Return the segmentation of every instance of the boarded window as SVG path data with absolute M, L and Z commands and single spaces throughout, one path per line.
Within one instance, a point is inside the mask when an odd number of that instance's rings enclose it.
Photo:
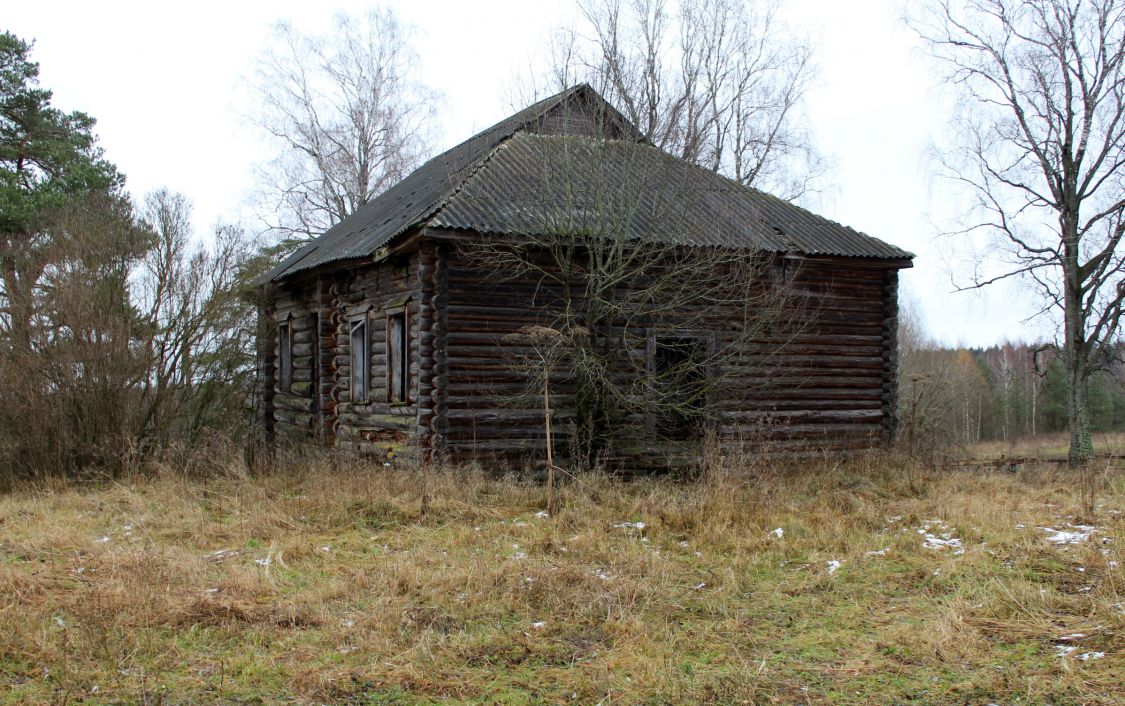
M 407 314 L 405 310 L 387 314 L 387 347 L 388 401 L 392 403 L 399 402 L 403 403 L 408 402 L 409 379 Z
M 367 321 L 365 318 L 352 324 L 350 335 L 351 399 L 353 403 L 360 403 L 367 402 L 369 398 L 370 381 L 370 350 Z
M 293 375 L 292 346 L 292 334 L 289 322 L 279 323 L 279 386 L 281 391 L 288 393 L 292 389 Z

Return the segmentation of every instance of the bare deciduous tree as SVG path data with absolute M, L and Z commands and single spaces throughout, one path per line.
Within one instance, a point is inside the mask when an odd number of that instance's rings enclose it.
M 146 444 L 160 446 L 175 440 L 193 442 L 206 427 L 238 425 L 253 359 L 253 313 L 240 298 L 244 265 L 253 246 L 242 230 L 231 226 L 217 226 L 211 245 L 193 244 L 190 202 L 182 195 L 162 189 L 147 195 L 140 216 L 155 237 L 152 245 L 138 265 L 133 300 L 145 323 L 143 341 L 146 372 L 139 384 L 140 433 Z
M 926 336 L 914 305 L 907 303 L 900 308 L 898 334 L 899 356 L 899 445 L 907 454 L 932 460 L 955 448 L 980 441 L 982 424 L 985 418 L 993 414 L 993 397 L 983 369 L 969 350 L 943 347 Z
M 253 120 L 275 139 L 278 156 L 262 167 L 260 173 L 265 222 L 269 228 L 286 239 L 298 241 L 317 236 L 412 171 L 430 150 L 435 94 L 415 79 L 416 56 L 410 45 L 413 30 L 399 21 L 391 9 L 377 8 L 360 17 L 337 14 L 331 33 L 312 36 L 302 34 L 288 24 L 278 25 L 276 44 L 260 58 L 254 86 L 261 99 L 261 110 Z
M 954 145 L 939 158 L 943 171 L 975 199 L 962 234 L 990 234 L 995 240 L 993 269 L 975 277 L 969 286 L 978 288 L 1010 277 L 1030 279 L 1043 297 L 1043 311 L 1061 316 L 1060 348 L 1067 367 L 1071 465 L 1085 465 L 1093 454 L 1088 403 L 1089 377 L 1107 362 L 1120 335 L 1119 321 L 1125 293 L 1125 258 L 1118 248 L 1125 231 L 1125 39 L 1125 3 L 1120 0 L 932 0 L 911 12 L 909 21 L 948 71 L 949 80 L 962 97 Z
M 760 4 L 744 0 L 703 0 L 670 6 L 665 0 L 581 0 L 580 7 L 585 27 L 561 30 L 552 39 L 549 73 L 551 85 L 560 89 L 585 81 L 606 97 L 655 145 L 687 160 L 744 183 L 792 200 L 817 189 L 824 170 L 823 161 L 801 123 L 799 108 L 815 71 L 810 47 L 787 32 L 778 17 L 776 0 Z

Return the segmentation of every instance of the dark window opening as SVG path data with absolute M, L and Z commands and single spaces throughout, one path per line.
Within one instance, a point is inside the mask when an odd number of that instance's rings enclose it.
M 364 403 L 368 401 L 370 385 L 370 349 L 367 322 L 366 318 L 352 324 L 350 335 L 351 402 L 356 403 Z
M 387 318 L 387 349 L 388 401 L 392 403 L 408 403 L 409 377 L 409 368 L 407 352 L 408 348 L 408 334 L 406 310 L 389 314 Z
M 292 341 L 291 325 L 287 322 L 279 323 L 279 386 L 281 391 L 287 393 L 291 391 L 293 380 Z
M 655 429 L 660 435 L 675 439 L 686 439 L 697 435 L 705 408 L 705 397 L 707 347 L 704 339 L 690 336 L 656 336 L 651 349 L 651 369 L 653 376 L 656 402 Z

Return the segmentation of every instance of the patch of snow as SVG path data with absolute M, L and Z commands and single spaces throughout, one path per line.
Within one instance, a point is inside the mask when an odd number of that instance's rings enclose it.
M 1070 645 L 1056 645 L 1056 655 L 1060 657 L 1066 656 L 1076 651 L 1077 647 Z
M 962 542 L 959 538 L 954 537 L 948 532 L 936 535 L 920 530 L 924 537 L 923 547 L 929 549 L 935 549 L 939 550 L 947 547 L 955 549 L 954 554 L 964 554 L 964 548 Z
M 549 514 L 545 511 L 538 511 L 540 512 L 535 513 L 535 517 L 541 519 L 545 519 L 549 518 Z
M 102 536 L 102 537 L 94 541 L 97 543 L 107 543 L 112 539 L 108 536 Z
M 1084 573 L 1086 571 L 1085 567 L 1076 567 L 1076 571 L 1080 573 Z
M 778 527 L 770 533 L 778 539 L 782 538 L 784 534 L 784 528 Z
M 865 556 L 885 556 L 889 551 L 889 547 L 878 550 L 874 550 L 865 552 Z
M 701 590 L 706 587 L 706 582 L 699 582 L 701 583 L 695 585 L 693 590 Z
M 1091 652 L 1086 652 L 1079 655 L 1079 659 L 1086 661 L 1093 660 L 1101 659 L 1105 657 L 1105 653 L 1100 651 L 1089 651 Z
M 542 621 L 531 622 L 531 627 L 534 629 L 541 629 L 545 627 L 545 623 L 546 622 Z
M 596 577 L 604 581 L 612 580 L 613 577 L 609 574 L 602 568 L 598 568 L 593 572 Z
M 1025 524 L 1021 523 L 1017 523 L 1015 526 L 1016 529 L 1023 529 L 1027 526 Z
M 643 521 L 632 522 L 626 521 L 618 522 L 613 525 L 614 528 L 643 530 L 646 526 Z
M 1112 569 L 1118 568 L 1119 564 L 1119 562 L 1115 560 L 1111 560 L 1107 562 L 1107 566 Z
M 350 628 L 354 626 L 354 620 L 350 619 L 347 619 L 342 621 L 342 625 L 345 627 Z
M 205 555 L 205 559 L 214 562 L 219 562 L 232 557 L 237 556 L 240 552 L 236 549 L 220 549 Z
M 319 551 L 326 553 L 330 553 L 332 551 L 332 547 L 330 546 L 326 545 L 319 548 Z
M 256 559 L 255 562 L 256 564 L 262 566 L 268 566 L 272 563 L 271 558 L 267 557 L 268 558 Z
M 1050 527 L 1039 527 L 1040 530 L 1050 533 L 1046 540 L 1052 544 L 1063 545 L 1078 544 L 1087 541 L 1097 528 L 1086 525 L 1072 525 L 1070 530 L 1057 529 Z
M 690 544 L 686 541 L 681 541 L 677 543 L 680 548 L 688 548 Z
M 836 560 L 830 560 L 826 563 L 827 573 L 830 575 L 839 569 L 842 565 L 840 561 Z
M 1066 635 L 1056 638 L 1055 642 L 1069 642 L 1084 639 L 1088 636 L 1084 633 L 1074 633 Z

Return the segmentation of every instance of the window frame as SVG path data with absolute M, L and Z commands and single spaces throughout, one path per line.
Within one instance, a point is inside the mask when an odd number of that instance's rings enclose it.
M 391 405 L 409 405 L 411 401 L 410 388 L 410 357 L 409 353 L 410 343 L 410 320 L 408 307 L 404 305 L 386 309 L 386 400 Z M 394 360 L 397 353 L 400 357 L 399 365 L 400 373 L 401 395 L 396 397 L 395 365 Z M 394 333 L 396 319 L 401 321 L 401 332 L 397 339 Z
M 350 382 L 349 389 L 350 401 L 354 404 L 366 404 L 370 402 L 371 362 L 371 341 L 368 317 L 365 313 L 363 316 L 350 321 L 349 332 L 349 340 Z M 363 330 L 359 339 L 362 343 L 362 351 L 356 351 L 357 332 Z
M 292 350 L 293 336 L 292 332 L 291 319 L 288 317 L 278 323 L 278 385 L 280 392 L 288 394 L 292 392 L 293 380 L 293 372 L 294 368 Z

